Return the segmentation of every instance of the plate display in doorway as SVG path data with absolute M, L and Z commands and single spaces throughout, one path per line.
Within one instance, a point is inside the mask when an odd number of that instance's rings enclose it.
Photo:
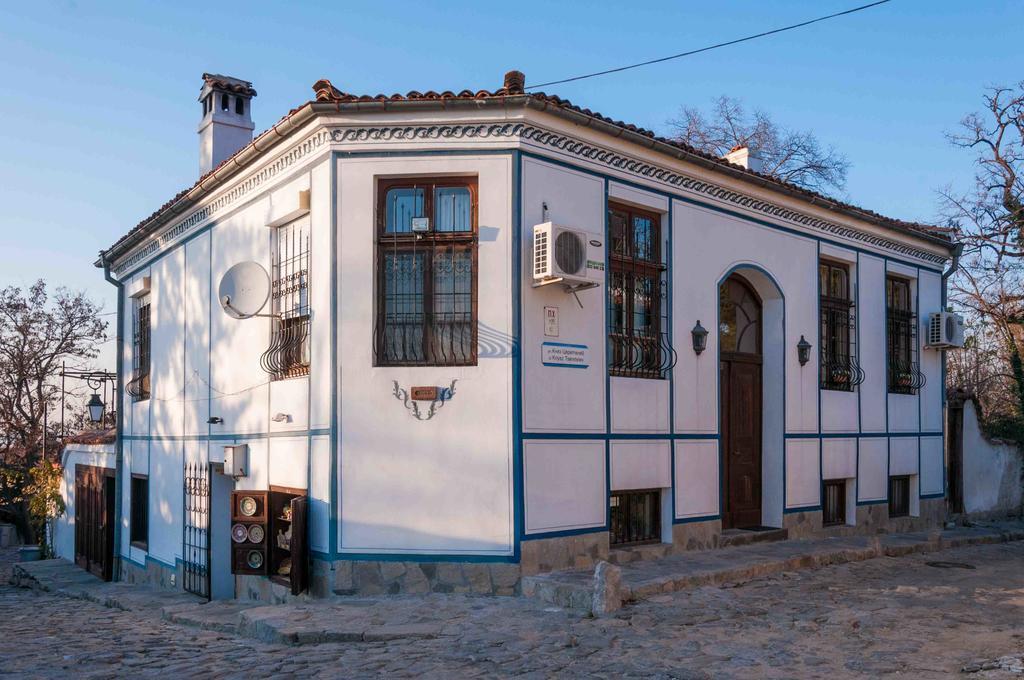
M 262 543 L 265 536 L 265 532 L 262 525 L 255 524 L 248 527 L 248 538 L 251 543 Z
M 247 565 L 252 569 L 260 569 L 264 564 L 264 557 L 261 551 L 253 550 L 248 552 L 246 559 Z
M 251 496 L 244 496 L 240 502 L 240 511 L 243 515 L 251 517 L 255 515 L 257 511 L 257 502 L 255 498 Z
M 246 528 L 243 524 L 237 523 L 232 526 L 231 533 L 232 540 L 237 543 L 242 543 L 246 541 L 248 537 L 248 532 Z

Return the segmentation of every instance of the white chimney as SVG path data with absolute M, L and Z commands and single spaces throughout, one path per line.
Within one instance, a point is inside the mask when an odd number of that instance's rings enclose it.
M 217 74 L 203 73 L 203 84 L 199 99 L 203 113 L 198 129 L 200 141 L 200 175 L 204 175 L 252 141 L 254 128 L 251 116 L 251 98 L 257 95 L 250 82 Z
M 737 146 L 724 156 L 724 160 L 741 166 L 756 172 L 763 172 L 763 160 L 752 154 L 747 146 Z

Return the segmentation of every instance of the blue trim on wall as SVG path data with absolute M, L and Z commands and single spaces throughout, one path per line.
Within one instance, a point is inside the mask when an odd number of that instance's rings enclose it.
M 296 438 L 322 436 L 331 434 L 330 428 L 315 428 L 290 431 L 249 433 L 222 433 L 201 435 L 124 435 L 123 439 L 127 441 L 135 440 L 141 441 L 239 441 L 278 438 Z
M 874 505 L 881 504 L 888 504 L 888 498 L 883 498 L 881 499 L 864 500 L 862 501 L 858 500 L 856 504 L 857 504 L 858 508 L 860 506 Z
M 337 216 L 338 212 L 337 175 L 338 157 L 333 151 L 329 159 L 330 205 L 330 308 L 329 312 L 331 345 L 330 350 L 330 405 L 331 411 L 329 423 L 330 441 L 328 531 L 328 551 L 336 554 L 340 541 L 339 505 L 340 497 L 339 471 L 340 467 L 340 423 L 339 406 L 340 378 L 338 366 L 338 297 L 339 274 L 337 233 L 338 229 Z
M 521 553 L 521 538 L 525 530 L 524 453 L 522 417 L 522 386 L 521 347 L 522 287 L 524 283 L 522 279 L 522 160 L 519 150 L 512 152 L 513 191 L 512 202 L 512 282 L 511 286 L 513 315 L 512 322 L 512 374 L 513 484 L 513 550 L 515 561 L 519 560 Z
M 311 557 L 324 561 L 381 561 L 385 562 L 402 561 L 429 562 L 476 563 L 516 563 L 520 558 L 516 555 L 443 554 L 420 552 L 386 553 L 366 552 L 344 552 L 329 554 L 321 552 L 311 551 Z
M 720 514 L 713 514 L 715 515 L 698 516 L 694 517 L 674 518 L 673 524 L 684 524 L 708 521 L 718 520 L 722 519 Z
M 594 526 L 565 530 L 549 531 L 532 533 L 524 535 L 522 541 L 528 541 L 562 537 L 574 536 L 586 534 L 603 533 L 608 531 L 608 526 L 595 525 Z
M 802 506 L 794 507 L 790 507 L 784 508 L 784 514 L 792 514 L 802 512 L 815 512 L 821 510 L 821 505 L 819 504 L 817 505 Z

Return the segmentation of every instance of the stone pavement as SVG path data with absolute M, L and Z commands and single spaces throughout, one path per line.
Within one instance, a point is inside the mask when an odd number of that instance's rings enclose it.
M 589 571 L 564 571 L 524 577 L 522 588 L 524 594 L 561 607 L 598 614 L 617 609 L 625 602 L 647 599 L 655 595 L 706 585 L 741 581 L 784 572 L 859 561 L 885 556 L 898 556 L 936 551 L 961 546 L 1024 540 L 1024 523 L 1007 521 L 968 527 L 958 527 L 942 531 L 784 541 L 752 544 L 715 550 L 685 552 L 658 559 L 632 562 L 621 566 L 620 585 L 617 597 L 602 593 L 601 601 L 618 600 L 599 610 L 595 608 L 594 592 L 604 585 Z
M 403 609 L 406 620 L 441 625 L 437 635 L 322 642 L 299 646 L 267 643 L 238 635 L 236 630 L 186 626 L 163 617 L 157 606 L 125 610 L 37 589 L 5 586 L 14 554 L 0 550 L 0 675 L 47 678 L 132 676 L 199 677 L 399 677 L 552 676 L 702 678 L 737 677 L 807 678 L 874 677 L 890 674 L 916 678 L 1019 678 L 1024 646 L 1024 541 L 944 549 L 936 553 L 874 559 L 654 595 L 607 617 L 593 618 L 521 598 L 440 595 L 355 599 L 334 615 L 351 616 L 355 607 L 366 609 L 365 618 L 386 621 Z M 190 604 L 164 605 L 169 618 Z

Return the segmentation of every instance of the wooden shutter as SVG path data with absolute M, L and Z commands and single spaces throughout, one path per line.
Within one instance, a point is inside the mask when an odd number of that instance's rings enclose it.
M 291 591 L 294 596 L 303 592 L 308 588 L 309 570 L 309 557 L 307 534 L 308 499 L 304 495 L 291 499 L 292 519 L 292 532 L 290 540 L 290 550 L 292 562 L 290 575 Z

